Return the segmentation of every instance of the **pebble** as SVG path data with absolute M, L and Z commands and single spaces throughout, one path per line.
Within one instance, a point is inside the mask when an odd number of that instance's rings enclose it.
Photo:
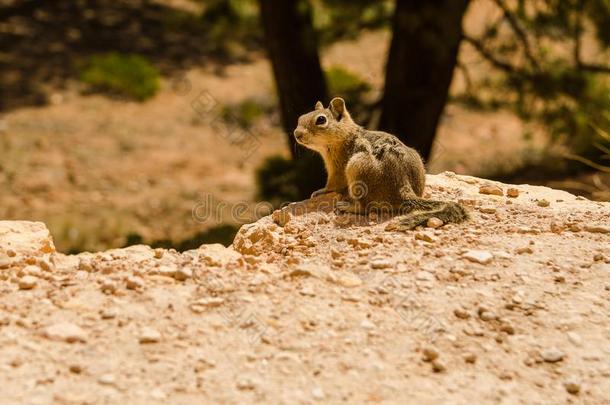
M 175 279 L 179 281 L 184 281 L 188 279 L 192 278 L 193 274 L 192 269 L 188 267 L 182 267 L 175 271 L 174 276 Z
M 516 188 L 508 188 L 506 194 L 508 197 L 512 198 L 516 198 L 518 197 L 520 193 L 518 189 Z
M 421 281 L 433 281 L 435 280 L 435 276 L 431 273 L 427 271 L 421 271 L 416 274 L 416 280 Z
M 236 388 L 240 390 L 253 390 L 256 388 L 255 384 L 251 379 L 247 378 L 240 378 L 236 383 Z
M 485 185 L 480 186 L 479 191 L 480 194 L 493 195 L 503 196 L 503 191 L 501 187 L 495 185 L 489 184 Z
M 101 284 L 101 291 L 107 294 L 111 294 L 115 292 L 117 288 L 117 287 L 116 283 L 112 280 L 108 279 L 104 279 Z
M 11 261 L 8 256 L 4 254 L 0 254 L 0 269 L 4 269 L 8 268 L 11 264 Z
M 434 372 L 438 373 L 446 371 L 446 366 L 439 360 L 433 360 L 432 363 L 432 368 Z
M 420 240 L 431 243 L 433 243 L 437 241 L 437 239 L 432 233 L 424 231 L 420 231 L 422 232 L 417 232 L 415 235 L 415 239 Z
M 544 350 L 540 353 L 542 358 L 545 362 L 553 363 L 561 361 L 564 357 L 565 355 L 562 351 L 555 347 L 554 347 L 549 348 Z
M 135 276 L 131 276 L 126 278 L 126 285 L 127 289 L 133 290 L 140 289 L 144 286 L 144 281 L 142 278 Z
M 582 339 L 578 333 L 572 331 L 568 331 L 570 332 L 567 332 L 567 336 L 571 343 L 575 345 L 576 346 L 581 346 L 582 344 Z
M 161 259 L 164 255 L 164 249 L 160 248 L 156 248 L 155 250 L 154 248 L 154 258 L 159 259 Z
M 441 227 L 444 223 L 443 221 L 438 218 L 434 217 L 430 218 L 429 218 L 426 225 L 429 228 L 433 228 L 435 229 Z
M 320 387 L 317 387 L 312 390 L 312 397 L 317 400 L 323 400 L 325 397 L 325 395 L 323 391 Z
M 72 323 L 66 322 L 61 322 L 49 326 L 45 328 L 44 332 L 44 336 L 50 340 L 63 341 L 70 343 L 79 342 L 85 342 L 87 338 L 86 332 L 78 326 Z
M 497 209 L 493 206 L 483 206 L 479 208 L 479 210 L 480 212 L 488 214 L 492 214 L 496 213 Z
M 439 353 L 435 348 L 431 347 L 427 347 L 422 349 L 422 356 L 424 361 L 429 362 L 433 361 L 439 358 Z
M 115 383 L 115 379 L 114 375 L 110 374 L 102 374 L 98 379 L 98 383 L 102 384 L 103 385 L 112 385 Z
M 370 329 L 375 329 L 375 324 L 370 321 L 366 319 L 362 321 L 360 325 L 363 329 L 372 330 Z
M 392 267 L 392 263 L 388 260 L 383 258 L 379 259 L 373 259 L 370 263 L 372 269 L 383 269 L 390 268 Z
M 117 310 L 114 308 L 104 308 L 100 313 L 101 318 L 104 319 L 112 319 L 116 317 L 117 315 Z
M 287 224 L 292 220 L 292 214 L 289 212 L 285 210 L 275 210 L 272 214 L 272 219 L 275 223 L 281 227 L 283 227 Z
M 484 311 L 480 311 L 479 315 L 480 319 L 487 322 L 490 321 L 497 319 L 497 317 L 493 312 L 486 310 L 482 310 Z
M 581 388 L 581 384 L 580 383 L 576 378 L 570 377 L 564 381 L 564 386 L 567 392 L 573 395 L 575 395 L 579 393 Z
M 515 253 L 519 254 L 523 254 L 528 253 L 526 254 L 531 254 L 534 252 L 532 248 L 528 246 L 524 247 L 516 248 Z
M 41 269 L 45 271 L 52 271 L 53 269 L 53 265 L 48 261 L 44 259 L 40 259 L 42 260 L 39 260 L 38 264 Z
M 37 278 L 33 276 L 23 276 L 19 281 L 18 286 L 19 284 L 19 289 L 24 290 L 29 290 L 34 288 L 37 284 Z
M 340 276 L 336 278 L 336 281 L 339 285 L 350 288 L 355 287 L 362 285 L 363 282 L 361 278 L 354 274 L 350 273 L 346 273 L 346 274 Z
M 548 200 L 544 199 L 537 201 L 537 205 L 540 207 L 546 207 L 550 206 L 550 202 Z
M 482 250 L 469 250 L 462 255 L 462 257 L 472 262 L 483 264 L 489 264 L 493 259 L 493 254 L 488 251 Z
M 477 358 L 476 354 L 469 352 L 470 353 L 465 353 L 463 357 L 466 362 L 472 364 L 474 364 L 475 363 Z
M 599 233 L 606 234 L 610 233 L 610 226 L 594 225 L 585 225 L 585 231 L 592 233 Z
M 454 314 L 457 318 L 462 319 L 466 319 L 470 318 L 470 314 L 466 311 L 458 308 L 454 310 Z
M 156 330 L 148 327 L 144 327 L 140 332 L 139 341 L 142 344 L 156 343 L 160 341 L 161 339 L 161 333 Z

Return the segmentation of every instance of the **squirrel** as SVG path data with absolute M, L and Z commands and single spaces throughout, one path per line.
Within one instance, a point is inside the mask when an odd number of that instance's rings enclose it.
M 298 143 L 317 152 L 322 156 L 328 176 L 325 187 L 313 193 L 311 198 L 327 193 L 337 192 L 344 198 L 337 206 L 337 210 L 341 212 L 364 215 L 374 210 L 385 210 L 393 214 L 409 214 L 400 218 L 397 223 L 390 224 L 387 229 L 401 231 L 410 230 L 421 225 L 425 225 L 430 218 L 435 217 L 446 223 L 459 223 L 468 219 L 468 213 L 459 203 L 436 201 L 422 198 L 425 184 L 425 170 L 423 160 L 416 150 L 405 145 L 395 136 L 385 132 L 368 130 L 356 124 L 351 117 L 343 98 L 335 97 L 326 109 L 320 101 L 316 103 L 314 111 L 299 116 L 297 127 L 294 131 L 294 137 Z

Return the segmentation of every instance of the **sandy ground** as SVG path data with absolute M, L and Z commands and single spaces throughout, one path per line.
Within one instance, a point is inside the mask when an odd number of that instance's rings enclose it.
M 388 219 L 337 216 L 328 209 L 332 201 L 320 199 L 290 206 L 283 212 L 243 227 L 230 248 L 210 244 L 184 254 L 141 246 L 68 257 L 55 251 L 47 229 L 40 223 L 0 221 L 0 395 L 4 403 L 304 403 L 577 403 L 606 404 L 610 390 L 610 204 L 585 200 L 563 192 L 541 187 L 494 184 L 486 190 L 504 195 L 480 194 L 481 186 L 490 186 L 486 180 L 449 174 L 428 177 L 427 194 L 435 198 L 458 200 L 468 206 L 472 219 L 463 225 L 398 233 L 385 230 Z M 518 198 L 506 197 L 510 187 L 518 190 Z

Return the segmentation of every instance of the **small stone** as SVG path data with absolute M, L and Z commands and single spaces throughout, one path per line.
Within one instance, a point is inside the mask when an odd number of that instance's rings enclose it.
M 568 331 L 570 332 L 567 332 L 567 336 L 571 343 L 575 345 L 576 346 L 582 346 L 582 339 L 578 333 L 572 331 Z
M 428 219 L 426 226 L 429 228 L 433 228 L 435 229 L 441 227 L 444 223 L 443 221 L 438 218 L 434 217 L 432 217 Z
M 350 273 L 346 273 L 346 274 L 341 275 L 336 278 L 336 282 L 341 286 L 350 288 L 359 286 L 363 283 L 361 278 L 354 274 Z
M 488 214 L 493 214 L 497 212 L 496 207 L 492 206 L 483 206 L 479 208 L 479 210 L 480 212 Z
M 133 290 L 140 289 L 144 286 L 144 281 L 141 277 L 131 276 L 126 279 L 126 285 L 127 289 Z
M 384 269 L 392 267 L 392 263 L 389 260 L 381 258 L 382 259 L 373 259 L 370 263 L 372 269 Z
M 109 279 L 103 279 L 101 283 L 101 290 L 106 294 L 112 294 L 117 290 L 117 286 L 115 282 L 113 280 Z
M 516 198 L 518 197 L 520 193 L 518 189 L 516 188 L 508 188 L 506 192 L 506 195 L 511 198 Z
M 476 354 L 469 352 L 467 353 L 465 353 L 463 357 L 466 362 L 472 364 L 474 364 L 475 363 L 477 358 Z
M 480 319 L 487 322 L 490 321 L 497 319 L 497 317 L 493 312 L 486 310 L 484 310 L 479 313 L 479 315 Z
M 435 279 L 435 275 L 427 271 L 421 271 L 416 274 L 416 280 L 421 281 L 434 281 Z
M 154 258 L 159 259 L 161 259 L 164 255 L 165 250 L 161 248 L 158 248 L 154 249 Z
M 546 207 L 550 206 L 550 202 L 548 200 L 544 199 L 537 201 L 537 205 L 540 207 Z
M 482 250 L 469 250 L 462 255 L 462 257 L 472 262 L 483 264 L 490 264 L 493 259 L 493 254 L 488 251 Z
M 255 384 L 251 379 L 247 378 L 239 378 L 241 379 L 237 380 L 236 385 L 237 389 L 242 390 L 253 390 L 256 388 Z
M 437 241 L 437 239 L 434 235 L 429 232 L 423 231 L 415 233 L 415 239 L 420 240 L 431 243 L 433 243 Z
M 225 301 L 223 298 L 217 297 L 211 297 L 207 298 L 203 298 L 193 302 L 188 306 L 193 312 L 200 313 L 204 311 L 208 308 L 212 308 L 221 306 Z
M 275 210 L 272 215 L 272 219 L 278 226 L 283 227 L 287 224 L 292 220 L 292 214 L 286 210 Z
M 29 290 L 34 288 L 37 284 L 37 278 L 32 276 L 23 276 L 19 281 L 18 286 L 19 284 L 19 289 L 24 290 Z
M 372 330 L 370 329 L 375 329 L 376 326 L 370 321 L 366 319 L 362 321 L 360 325 L 363 329 Z
M 466 319 L 470 318 L 470 314 L 466 311 L 458 308 L 454 310 L 454 314 L 457 318 L 462 319 Z
M 564 381 L 564 386 L 566 390 L 569 394 L 575 395 L 579 393 L 581 388 L 581 384 L 580 383 L 576 378 L 570 377 Z
M 544 350 L 540 353 L 542 358 L 545 362 L 553 363 L 561 361 L 564 357 L 565 355 L 562 351 L 557 348 L 553 347 Z
M 142 344 L 156 343 L 160 341 L 161 339 L 161 333 L 156 330 L 148 327 L 144 327 L 141 331 L 139 338 L 139 342 Z
M 70 373 L 71 372 L 75 374 L 80 374 L 82 371 L 83 370 L 81 365 L 77 364 L 73 364 L 69 366 Z
M 323 391 L 320 387 L 317 387 L 312 390 L 312 397 L 316 400 L 323 400 L 325 397 L 325 395 Z
M 515 334 L 515 330 L 513 326 L 509 324 L 502 324 L 500 328 L 501 331 L 506 333 L 509 335 L 513 335 Z
M 39 260 L 38 264 L 41 269 L 45 271 L 53 271 L 54 266 L 48 261 L 44 259 L 40 259 L 42 260 Z
M 101 310 L 100 314 L 101 318 L 106 320 L 110 319 L 114 319 L 117 315 L 117 310 L 114 308 L 105 308 Z
M 518 254 L 533 254 L 534 252 L 532 248 L 528 246 L 524 246 L 526 247 L 521 247 L 516 249 L 515 252 Z
M 579 224 L 575 223 L 569 225 L 569 230 L 572 232 L 577 233 L 582 231 L 582 227 Z
M 432 368 L 435 373 L 438 373 L 446 371 L 446 366 L 441 361 L 437 359 L 438 360 L 433 360 L 431 364 L 432 364 Z
M 435 348 L 431 347 L 427 347 L 422 349 L 422 357 L 424 361 L 429 362 L 433 361 L 439 358 L 439 353 Z
M 112 385 L 115 383 L 115 379 L 114 375 L 110 374 L 102 374 L 98 379 L 98 383 L 102 384 L 103 385 Z
M 78 326 L 72 323 L 66 322 L 54 324 L 45 328 L 44 332 L 44 336 L 50 340 L 63 341 L 70 343 L 79 342 L 85 342 L 87 338 L 85 331 Z
M 610 234 L 610 226 L 594 225 L 585 225 L 585 231 L 592 233 Z
M 175 279 L 179 281 L 184 281 L 193 277 L 193 273 L 190 267 L 182 267 L 175 271 L 174 276 Z
M 6 269 L 10 266 L 12 262 L 8 256 L 9 255 L 1 254 L 0 255 L 0 269 Z
M 503 196 L 503 191 L 501 187 L 495 185 L 489 184 L 485 185 L 480 186 L 479 191 L 480 194 L 493 195 Z

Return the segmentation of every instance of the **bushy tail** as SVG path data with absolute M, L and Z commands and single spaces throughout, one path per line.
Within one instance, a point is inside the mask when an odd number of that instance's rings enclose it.
M 430 218 L 435 217 L 446 223 L 461 223 L 469 218 L 467 211 L 460 204 L 453 202 L 446 202 L 422 199 L 420 198 L 411 198 L 404 200 L 400 208 L 400 214 L 409 214 L 398 218 L 397 222 L 392 223 L 385 229 L 392 230 L 403 231 L 410 230 L 421 225 L 425 225 Z

